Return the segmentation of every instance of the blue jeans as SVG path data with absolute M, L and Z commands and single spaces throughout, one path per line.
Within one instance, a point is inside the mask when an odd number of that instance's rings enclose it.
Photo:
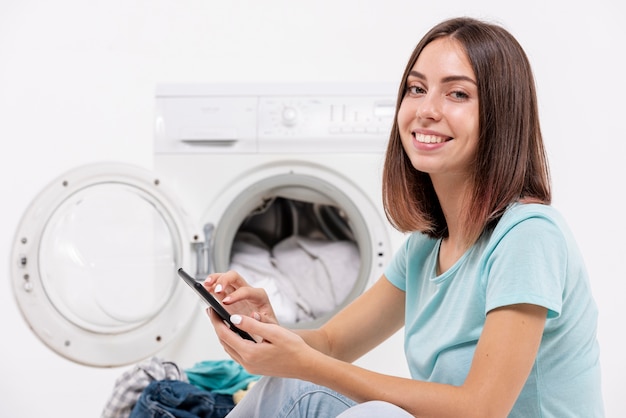
M 366 418 L 370 417 L 401 418 L 408 418 L 413 417 L 401 408 L 386 402 L 376 401 L 359 404 L 340 394 L 327 388 L 304 381 L 280 378 L 264 377 L 255 385 L 251 389 L 230 413 L 227 418 L 268 418 L 303 418 L 307 417 L 324 418 Z
M 144 390 L 132 410 L 129 418 L 195 418 L 199 417 L 208 418 L 223 418 L 230 412 L 234 405 L 233 397 L 231 395 L 219 394 L 203 390 L 183 381 L 173 380 L 162 380 L 151 382 Z

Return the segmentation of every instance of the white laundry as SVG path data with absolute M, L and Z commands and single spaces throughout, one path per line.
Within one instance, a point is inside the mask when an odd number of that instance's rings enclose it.
M 264 288 L 267 293 L 276 314 L 278 320 L 282 323 L 292 323 L 296 322 L 298 308 L 294 300 L 285 297 L 278 287 L 278 282 L 275 278 L 276 274 L 280 274 L 272 263 L 270 250 L 255 234 L 239 232 L 232 246 L 230 269 L 237 271 L 243 277 L 253 286 Z
M 353 287 L 357 277 L 360 263 L 360 257 L 356 245 L 350 241 L 329 241 L 312 239 L 300 236 L 293 236 L 284 240 L 275 246 L 273 250 L 274 260 L 276 267 L 282 274 L 276 276 L 280 289 L 293 289 L 296 299 L 303 308 L 313 319 L 334 309 L 345 300 Z
M 356 281 L 360 266 L 360 257 L 356 244 L 350 241 L 331 241 L 315 239 L 294 235 L 280 242 L 271 250 L 259 239 L 250 233 L 239 233 L 233 245 L 231 263 L 231 268 L 239 272 L 252 286 L 265 288 L 280 322 L 294 323 L 315 319 L 333 310 L 347 298 Z

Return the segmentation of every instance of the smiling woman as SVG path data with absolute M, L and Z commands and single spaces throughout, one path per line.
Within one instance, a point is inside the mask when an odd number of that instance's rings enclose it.
M 228 354 L 252 373 L 278 377 L 262 378 L 228 417 L 375 417 L 431 416 L 436 417 L 603 417 L 598 344 L 596 338 L 598 312 L 591 292 L 584 262 L 566 222 L 551 205 L 550 177 L 539 123 L 533 76 L 526 55 L 517 41 L 504 28 L 466 17 L 444 21 L 429 31 L 416 47 L 406 67 L 398 95 L 395 120 L 389 140 L 383 174 L 383 196 L 386 214 L 397 229 L 410 234 L 375 284 L 318 329 L 290 330 L 280 326 L 265 291 L 253 287 L 236 271 L 210 274 L 204 285 L 237 315 L 238 327 L 255 337 L 256 345 L 233 334 L 216 315 L 210 315 L 216 332 Z M 377 373 L 350 364 L 403 327 L 410 379 Z
M 1 416 L 32 417 L 51 415 L 53 411 L 68 418 L 98 416 L 120 370 L 116 368 L 84 367 L 64 359 L 40 342 L 25 322 L 10 286 L 9 273 L 16 265 L 10 254 L 14 245 L 12 238 L 24 212 L 43 187 L 69 168 L 100 161 L 120 161 L 159 170 L 153 158 L 154 83 L 291 82 L 393 82 L 396 93 L 404 67 L 419 38 L 438 22 L 453 15 L 472 15 L 503 24 L 520 41 L 529 56 L 537 82 L 542 131 L 550 160 L 554 206 L 566 217 L 586 259 L 594 295 L 600 309 L 599 334 L 606 417 L 626 417 L 623 379 L 626 374 L 626 339 L 622 334 L 626 285 L 622 263 L 626 249 L 626 218 L 621 200 L 625 175 L 624 101 L 618 86 L 626 73 L 625 51 L 626 35 L 621 2 L 615 0 L 506 2 L 498 0 L 445 0 L 425 3 L 412 0 L 301 0 L 185 1 L 169 0 L 88 2 L 77 0 L 55 1 L 0 1 L 0 110 L 5 151 L 0 155 L 3 201 L 0 228 L 5 238 L 0 243 L 0 268 L 4 273 L 4 291 L 0 291 L 0 312 L 5 337 L 0 349 L 4 361 Z M 403 356 L 400 332 L 358 364 L 391 374 L 408 375 Z M 202 343 L 184 343 L 187 362 L 197 357 Z M 360 165 L 351 158 L 337 164 L 341 168 Z M 217 345 L 211 329 L 201 340 Z M 224 356 L 220 348 L 199 355 Z M 363 185 L 378 174 L 371 173 L 361 181 Z

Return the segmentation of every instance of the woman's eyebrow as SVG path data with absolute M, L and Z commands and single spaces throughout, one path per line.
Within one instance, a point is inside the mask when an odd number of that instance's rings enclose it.
M 467 81 L 472 83 L 477 86 L 477 82 L 471 78 L 467 76 L 461 75 L 450 75 L 452 76 L 447 76 L 442 79 L 441 82 L 444 83 L 452 82 L 457 81 Z M 410 75 L 416 77 L 420 79 L 425 80 L 427 79 L 425 75 L 417 71 L 413 70 L 411 70 L 409 74 Z

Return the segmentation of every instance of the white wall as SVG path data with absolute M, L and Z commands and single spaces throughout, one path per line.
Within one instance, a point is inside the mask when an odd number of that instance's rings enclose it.
M 623 379 L 626 369 L 622 299 L 626 291 L 626 277 L 621 263 L 626 252 L 626 224 L 621 205 L 626 176 L 624 118 L 625 31 L 624 14 L 617 0 L 547 2 L 530 0 L 512 5 L 496 0 L 420 2 L 415 0 L 357 1 L 230 0 L 140 0 L 77 1 L 0 0 L 0 144 L 1 223 L 0 252 L 4 283 L 0 289 L 1 356 L 0 416 L 31 417 L 63 414 L 68 417 L 97 416 L 119 371 L 93 369 L 70 363 L 47 350 L 28 329 L 15 304 L 9 282 L 9 259 L 15 230 L 27 205 L 48 182 L 69 168 L 106 159 L 150 167 L 152 163 L 152 118 L 154 86 L 157 82 L 288 81 L 398 81 L 410 52 L 425 30 L 443 18 L 463 14 L 492 19 L 507 26 L 526 48 L 536 72 L 546 142 L 550 153 L 555 187 L 555 204 L 569 220 L 586 257 L 595 295 L 601 311 L 600 331 L 607 417 L 626 417 Z

